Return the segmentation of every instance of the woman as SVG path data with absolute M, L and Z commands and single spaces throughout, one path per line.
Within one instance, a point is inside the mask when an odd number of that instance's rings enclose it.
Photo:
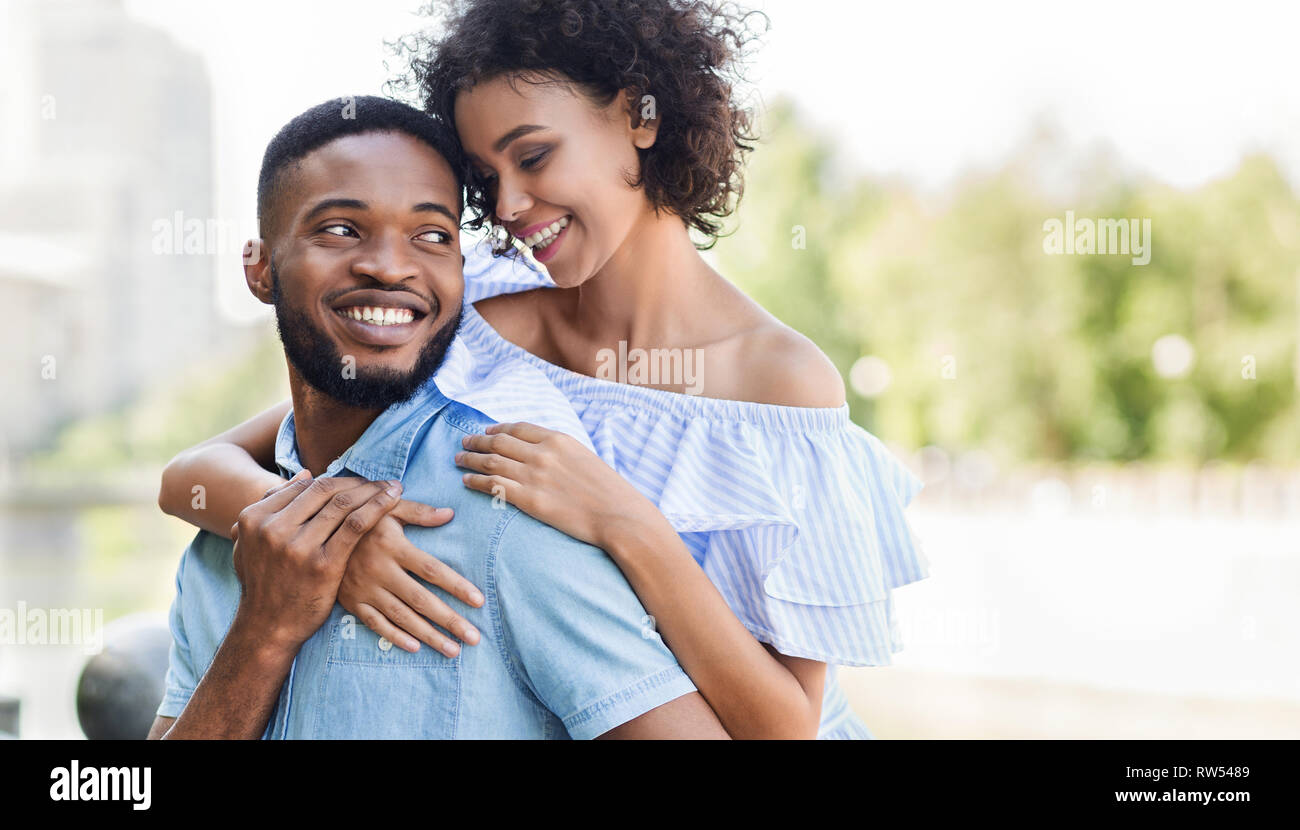
M 747 17 L 718 4 L 666 0 L 602 3 L 481 0 L 453 11 L 439 39 L 415 43 L 429 55 L 414 61 L 413 77 L 428 110 L 454 122 L 470 163 L 467 202 L 476 228 L 489 220 L 546 266 L 548 281 L 515 257 L 467 262 L 467 301 L 462 332 L 436 379 L 443 391 L 504 423 L 468 440 L 458 459 L 468 487 L 503 498 L 570 535 L 603 548 L 620 566 L 661 635 L 733 737 L 872 737 L 844 701 L 828 665 L 882 665 L 898 647 L 890 589 L 926 577 L 926 562 L 901 513 L 921 485 L 875 438 L 850 422 L 839 372 L 811 342 L 779 322 L 707 265 L 690 235 L 693 230 L 709 246 L 739 197 L 750 122 L 732 98 L 732 80 L 750 36 Z M 400 509 L 356 548 L 339 597 L 343 606 L 400 647 L 418 648 L 413 636 L 451 655 L 459 648 L 428 620 L 474 644 L 474 628 L 405 572 L 409 570 L 474 604 L 473 588 L 428 562 L 404 540 L 398 520 L 416 516 L 415 507 Z M 239 510 L 274 482 L 269 448 L 286 404 L 175 458 L 164 475 L 163 509 L 215 532 L 227 531 Z M 199 479 L 224 497 L 201 512 L 190 507 L 190 485 Z M 650 355 L 677 361 L 666 374 L 645 365 Z

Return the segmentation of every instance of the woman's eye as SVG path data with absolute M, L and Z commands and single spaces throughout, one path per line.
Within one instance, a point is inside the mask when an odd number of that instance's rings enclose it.
M 441 243 L 447 243 L 451 242 L 451 235 L 444 231 L 438 230 L 429 230 L 418 235 L 417 239 L 428 242 Z
M 349 226 L 341 224 L 327 225 L 320 230 L 331 235 L 341 236 L 356 235 L 356 231 Z
M 520 161 L 520 167 L 525 170 L 531 170 L 538 166 L 545 158 L 547 154 L 546 152 L 541 152 Z

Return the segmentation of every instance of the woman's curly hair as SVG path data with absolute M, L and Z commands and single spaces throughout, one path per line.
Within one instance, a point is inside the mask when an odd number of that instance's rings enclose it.
M 732 214 L 743 191 L 743 162 L 756 139 L 752 114 L 735 101 L 735 86 L 744 81 L 744 63 L 749 49 L 767 28 L 767 17 L 725 1 L 697 0 L 464 0 L 452 3 L 431 3 L 426 12 L 442 23 L 435 32 L 420 33 L 398 41 L 398 51 L 409 53 L 410 71 L 397 85 L 417 94 L 428 112 L 453 124 L 456 94 L 498 76 L 538 83 L 558 73 L 574 83 L 598 106 L 609 105 L 622 90 L 630 90 L 629 106 L 640 119 L 643 102 L 651 102 L 659 122 L 654 145 L 640 150 L 640 176 L 629 184 L 642 188 L 656 211 L 666 208 L 704 236 L 701 248 L 711 248 L 721 233 L 722 219 Z M 470 228 L 480 228 L 495 212 L 486 185 L 472 169 L 466 170 L 466 203 L 471 212 Z

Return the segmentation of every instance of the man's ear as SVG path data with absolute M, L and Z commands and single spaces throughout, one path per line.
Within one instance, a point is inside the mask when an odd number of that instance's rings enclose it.
M 247 285 L 251 293 L 264 304 L 272 304 L 273 291 L 270 264 L 270 252 L 264 241 L 260 237 L 246 242 L 243 253 L 244 271 Z
M 638 95 L 632 90 L 624 90 L 624 95 L 629 107 L 628 112 L 629 126 L 635 146 L 641 149 L 647 149 L 653 146 L 657 137 L 657 132 L 660 122 L 655 95 L 647 94 Z

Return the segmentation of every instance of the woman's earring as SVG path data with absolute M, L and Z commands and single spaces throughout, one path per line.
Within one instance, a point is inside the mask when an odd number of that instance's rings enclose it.
M 509 233 L 503 225 L 495 224 L 492 229 L 490 236 L 493 255 L 499 255 L 505 253 L 509 248 Z

